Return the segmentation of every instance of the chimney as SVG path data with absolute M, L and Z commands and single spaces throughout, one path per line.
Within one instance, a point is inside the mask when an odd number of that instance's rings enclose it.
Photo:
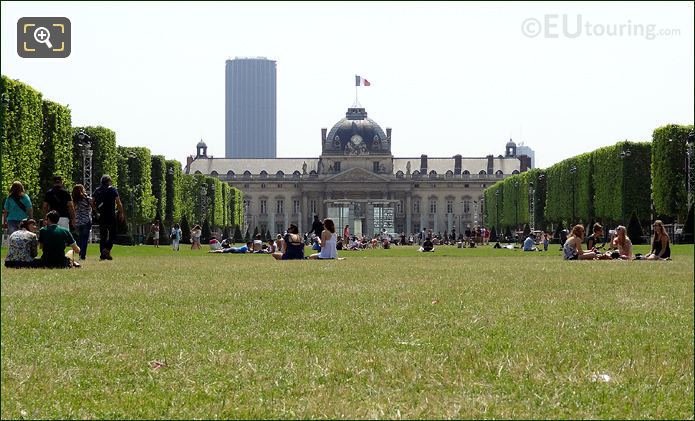
M 458 154 L 454 156 L 455 163 L 454 161 L 454 174 L 456 175 L 460 175 L 462 171 L 462 155 Z
M 326 143 L 327 133 L 327 128 L 322 128 L 321 131 L 322 142 Z
M 387 126 L 386 131 L 387 138 L 390 142 L 391 138 L 392 128 L 388 128 Z
M 190 154 L 187 158 L 187 162 L 185 170 L 186 175 L 187 174 L 189 174 L 191 165 L 194 160 L 193 156 L 191 155 Z
M 518 158 L 520 162 L 520 172 L 524 172 L 529 170 L 530 168 L 531 170 L 531 159 L 529 156 L 525 155 L 519 155 Z
M 421 157 L 420 173 L 424 175 L 425 174 L 427 174 L 428 166 L 428 164 L 427 159 L 428 159 L 427 155 L 423 154 Z
M 492 155 L 487 155 L 487 174 L 494 174 L 494 156 Z

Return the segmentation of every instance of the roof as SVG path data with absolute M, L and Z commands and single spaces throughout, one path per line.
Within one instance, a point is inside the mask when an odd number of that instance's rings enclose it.
M 318 168 L 318 158 L 260 158 L 256 159 L 248 158 L 197 158 L 190 164 L 190 173 L 194 174 L 197 170 L 204 174 L 211 174 L 214 170 L 219 174 L 227 174 L 230 170 L 237 174 L 243 174 L 243 172 L 248 170 L 253 174 L 258 174 L 263 170 L 270 174 L 276 174 L 279 170 L 286 174 L 291 174 L 295 171 L 303 172 L 303 165 L 306 161 L 307 166 L 306 171 L 308 173 Z

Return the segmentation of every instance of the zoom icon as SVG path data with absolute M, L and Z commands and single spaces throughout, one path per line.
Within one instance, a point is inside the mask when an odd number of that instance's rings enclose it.
M 21 17 L 17 23 L 17 51 L 19 56 L 25 58 L 64 58 L 69 56 L 71 51 L 71 24 L 69 19 L 64 17 Z

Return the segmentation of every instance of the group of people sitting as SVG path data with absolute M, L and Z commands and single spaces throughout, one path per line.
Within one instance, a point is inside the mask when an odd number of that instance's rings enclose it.
M 585 231 L 582 225 L 575 225 L 562 248 L 564 260 L 609 260 L 613 259 L 630 260 L 655 260 L 670 259 L 670 239 L 660 219 L 654 222 L 654 235 L 650 253 L 644 256 L 633 253 L 633 244 L 628 236 L 626 227 L 621 225 L 616 228 L 614 236 L 610 242 L 610 248 L 604 252 L 600 251 L 606 246 L 602 241 L 603 235 L 603 227 L 597 223 L 593 225 L 593 233 L 586 238 L 587 246 L 586 252 L 582 247 L 585 237 Z
M 255 240 L 251 241 L 240 247 L 233 247 L 231 244 L 223 242 L 221 248 L 208 251 L 211 253 L 266 253 L 271 255 L 277 260 L 287 260 L 306 259 L 304 250 L 305 246 L 304 238 L 299 233 L 298 227 L 294 224 L 290 224 L 284 236 L 279 234 L 275 241 L 270 240 L 267 244 L 263 244 L 260 235 L 257 235 Z M 334 259 L 343 260 L 337 256 L 337 236 L 334 222 L 330 218 L 326 218 L 323 222 L 323 230 L 320 237 L 317 238 L 317 243 L 319 247 L 318 252 L 307 257 L 310 259 Z
M 79 263 L 75 262 L 74 256 L 80 254 L 80 249 L 69 230 L 58 225 L 60 214 L 56 211 L 51 211 L 46 214 L 44 227 L 37 231 L 36 221 L 32 219 L 25 219 L 19 222 L 18 230 L 13 232 L 9 237 L 8 253 L 5 260 L 5 267 L 10 268 L 61 268 L 80 267 Z M 37 258 L 39 250 L 43 251 L 41 257 Z M 66 255 L 65 247 L 71 247 Z

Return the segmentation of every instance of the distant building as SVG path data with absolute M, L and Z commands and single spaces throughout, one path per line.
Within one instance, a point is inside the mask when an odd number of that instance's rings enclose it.
M 426 155 L 396 158 L 391 153 L 392 131 L 389 127 L 384 130 L 373 120 L 368 118 L 365 108 L 355 104 L 331 129 L 321 128 L 321 153 L 320 157 L 259 159 L 238 158 L 230 159 L 208 157 L 206 144 L 201 141 L 197 146 L 196 155 L 188 157 L 185 172 L 189 174 L 203 174 L 216 177 L 243 191 L 246 229 L 253 231 L 256 226 L 263 232 L 282 233 L 290 223 L 296 224 L 303 233 L 310 229 L 313 215 L 333 218 L 340 232 L 349 223 L 351 233 L 371 236 L 385 228 L 388 232 L 416 234 L 424 228 L 432 229 L 434 233 L 460 234 L 466 229 L 483 223 L 484 207 L 483 190 L 503 178 L 528 170 L 528 156 L 516 156 L 516 144 L 507 156 L 466 157 L 459 154 L 449 157 L 430 157 Z
M 530 168 L 536 168 L 535 163 L 535 151 L 528 146 L 524 145 L 524 142 L 520 142 L 516 149 L 517 151 L 517 155 L 525 155 L 529 157 L 530 159 L 531 164 Z
M 275 158 L 277 153 L 276 136 L 276 61 L 260 58 L 237 58 L 226 61 L 225 76 L 225 158 Z

